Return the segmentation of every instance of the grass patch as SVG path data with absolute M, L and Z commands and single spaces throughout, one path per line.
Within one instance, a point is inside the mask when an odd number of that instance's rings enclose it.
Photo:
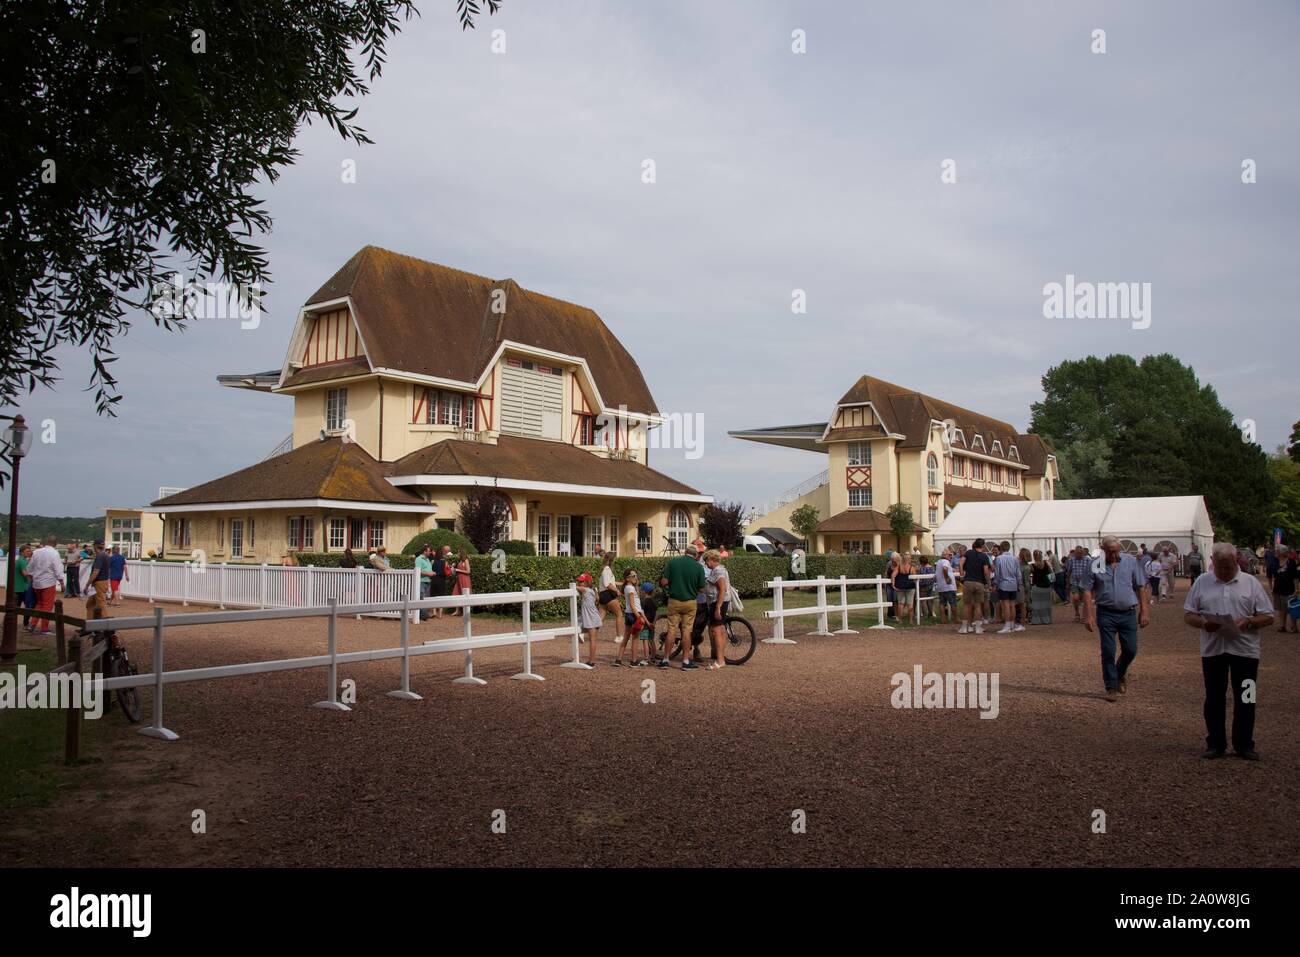
M 0 807 L 7 809 L 49 806 L 56 797 L 59 778 L 56 770 L 63 766 L 66 716 L 64 711 L 52 709 L 16 709 L 0 714 Z M 47 671 L 57 665 L 55 653 L 49 650 L 19 651 L 18 663 L 26 667 L 28 674 L 38 671 Z M 83 730 L 83 756 L 86 750 L 86 735 Z

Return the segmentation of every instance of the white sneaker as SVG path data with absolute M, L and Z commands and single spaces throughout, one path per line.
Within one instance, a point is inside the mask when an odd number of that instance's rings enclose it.
M 995 633 L 1000 634 L 1010 633 L 1014 630 L 1011 626 L 1003 624 L 1005 625 Z
M 1018 632 L 1023 632 L 1026 628 L 1022 625 L 1017 624 L 1014 627 L 1013 631 Z
M 970 630 L 967 624 L 963 623 L 958 630 L 957 634 L 969 634 Z
M 974 634 L 981 635 L 984 633 L 983 628 L 983 622 L 976 622 L 974 630 Z

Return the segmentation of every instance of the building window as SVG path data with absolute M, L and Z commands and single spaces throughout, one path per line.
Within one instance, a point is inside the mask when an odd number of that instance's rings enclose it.
M 849 507 L 856 508 L 870 508 L 872 505 L 872 489 L 869 487 L 853 487 L 848 489 L 848 499 Z
M 545 514 L 539 514 L 537 521 L 537 540 L 536 545 L 538 555 L 549 556 L 551 552 L 552 526 L 552 516 Z
M 1020 484 L 1020 480 L 1019 473 L 1014 470 L 1009 470 L 1008 477 L 1008 484 L 1013 488 L 1019 488 Z
M 386 520 L 376 519 L 369 522 L 369 549 L 376 549 L 385 545 L 385 538 Z
M 993 442 L 992 450 L 993 454 L 998 455 L 1003 455 L 1003 448 L 1001 443 L 998 439 Z
M 437 528 L 449 531 L 455 531 L 455 519 L 436 519 L 435 522 Z
M 608 545 L 607 550 L 617 554 L 619 549 L 620 525 L 620 518 L 611 516 L 608 521 L 609 522 L 608 537 Z
M 239 519 L 231 519 L 230 557 L 234 558 L 243 557 L 243 521 Z
M 172 528 L 171 543 L 173 547 L 184 548 L 190 546 L 190 520 L 186 519 L 181 519 L 172 521 Z
M 929 453 L 927 461 L 927 474 L 928 484 L 930 488 L 939 488 L 938 471 L 938 459 L 934 453 Z
M 287 541 L 289 549 L 301 549 L 302 545 L 302 533 L 301 518 L 297 516 L 292 516 L 288 518 L 288 530 Z
M 225 518 L 218 518 L 218 528 L 216 537 L 217 545 L 219 551 L 224 550 L 225 544 Z
M 336 389 L 328 389 L 326 395 L 326 431 L 340 431 L 344 429 L 347 416 L 347 388 L 338 388 Z
M 561 515 L 556 517 L 556 543 L 557 555 L 567 556 L 572 553 L 570 536 L 571 528 L 571 520 L 569 515 Z
M 936 526 L 939 524 L 938 519 L 938 508 L 931 506 L 928 510 L 928 524 L 931 526 Z
M 439 424 L 468 429 L 474 429 L 474 406 L 475 396 L 471 394 L 425 389 L 423 395 L 424 409 L 424 424 Z
M 990 467 L 991 475 L 991 479 L 994 484 L 1003 484 L 1003 468 L 999 465 L 994 465 Z
M 328 547 L 332 550 L 342 550 L 346 547 L 347 531 L 347 518 L 330 518 Z
M 871 447 L 869 443 L 863 442 L 852 442 L 847 444 L 848 465 L 871 465 Z
M 603 548 L 604 540 L 604 519 L 600 516 L 588 516 L 585 525 L 587 540 L 585 554 L 590 555 L 596 555 Z
M 1043 487 L 1043 500 L 1051 500 L 1053 497 L 1053 490 L 1051 480 L 1044 479 L 1042 487 Z
M 248 521 L 247 536 L 248 549 L 252 550 L 256 548 L 255 539 L 255 519 L 249 517 Z
M 307 550 L 314 547 L 314 523 L 312 518 L 303 516 L 290 516 L 288 520 L 288 545 L 289 549 Z
M 670 511 L 668 518 L 668 534 L 671 548 L 680 553 L 684 551 L 689 539 L 689 516 L 684 508 L 677 506 Z
M 650 552 L 653 547 L 652 527 L 647 523 L 638 523 L 637 530 L 637 543 L 636 548 L 638 552 L 643 553 Z
M 842 541 L 842 549 L 845 554 L 870 554 L 871 549 L 870 542 L 859 540 L 849 540 L 847 539 Z
M 578 445 L 591 446 L 595 444 L 594 434 L 595 420 L 595 416 L 583 414 L 579 415 L 578 438 Z
M 959 477 L 965 477 L 966 473 L 966 461 L 965 457 L 953 455 L 952 460 L 952 475 Z
M 1009 459 L 1019 462 L 1019 456 L 1017 447 L 1014 444 L 1009 447 L 1008 453 Z
M 970 446 L 972 450 L 978 449 L 980 451 L 986 451 L 982 435 L 976 434 L 973 438 Z
M 985 476 L 985 463 L 979 460 L 972 460 L 971 467 L 972 474 L 971 477 L 975 480 L 984 480 Z
M 966 441 L 963 430 L 959 428 L 953 428 L 951 431 L 951 441 L 955 444 L 959 443 L 964 446 L 966 445 Z
M 362 550 L 365 546 L 365 534 L 366 528 L 364 519 L 350 518 L 348 520 L 350 527 L 350 541 L 348 547 L 354 550 Z
M 445 393 L 440 396 L 439 407 L 439 424 L 460 427 L 461 421 L 462 397 L 456 393 Z

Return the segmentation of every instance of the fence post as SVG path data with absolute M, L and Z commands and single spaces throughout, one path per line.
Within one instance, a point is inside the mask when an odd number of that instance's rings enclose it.
M 465 672 L 463 676 L 453 679 L 453 683 L 476 685 L 484 685 L 488 683 L 483 679 L 476 677 L 473 672 L 473 652 L 468 647 L 465 651 Z M 471 609 L 469 605 L 461 605 L 464 622 L 464 639 L 472 638 Z M 433 643 L 427 640 L 426 644 Z
M 818 575 L 817 594 L 818 607 L 822 609 L 818 617 L 818 625 L 817 630 L 811 633 L 817 635 L 831 635 L 828 625 L 828 614 L 826 610 L 826 588 L 824 575 Z
M 409 587 L 411 591 L 410 597 L 412 601 L 420 601 L 422 598 L 422 585 L 419 567 L 414 565 L 411 571 L 411 583 Z M 417 613 L 412 613 L 412 620 L 417 623 L 420 621 Z
M 163 725 L 163 676 L 164 672 L 163 649 L 163 627 L 164 609 L 159 607 L 154 609 L 155 620 L 153 646 L 154 695 L 153 706 L 153 725 L 139 729 L 139 734 L 168 741 L 178 740 L 178 735 Z
M 72 764 L 79 758 L 82 709 L 78 707 L 69 707 L 67 713 L 65 736 L 65 763 Z M 68 661 L 75 663 L 74 672 L 79 675 L 84 687 L 84 677 L 81 673 L 82 665 L 82 640 L 80 631 L 70 639 L 68 647 Z
M 55 601 L 54 608 L 55 618 L 55 630 L 57 662 L 60 666 L 68 661 L 65 634 L 65 623 L 63 617 L 63 604 L 61 599 Z
M 362 593 L 364 584 L 363 571 L 361 564 L 357 564 L 356 569 L 355 594 L 354 604 L 365 604 L 365 599 Z M 361 616 L 357 615 L 357 619 L 360 620 Z
M 337 700 L 337 608 L 338 602 L 336 597 L 329 598 L 328 641 L 330 661 L 327 668 L 328 676 L 328 697 L 324 700 L 315 703 L 314 707 L 332 710 L 351 711 L 350 707 Z
M 544 681 L 543 677 L 532 672 L 531 665 L 531 605 L 530 590 L 527 586 L 522 589 L 523 594 L 522 611 L 522 630 L 524 641 L 523 671 L 511 677 L 515 680 L 527 680 Z
M 409 599 L 404 598 L 401 614 L 400 627 L 402 654 L 401 685 L 400 690 L 391 691 L 387 693 L 389 697 L 397 698 L 403 700 L 422 700 L 421 696 L 410 690 L 409 630 L 411 619 L 409 604 Z
M 878 615 L 878 624 L 871 626 L 869 630 L 887 629 L 892 630 L 892 626 L 885 624 L 883 584 L 885 580 L 881 577 L 877 577 L 875 580 L 877 590 L 876 603 Z
M 227 591 L 226 590 L 226 571 L 227 563 L 223 562 L 220 567 L 219 584 L 219 608 L 224 610 L 226 606 L 225 604 Z
M 840 596 L 842 611 L 842 627 L 834 633 L 837 634 L 857 634 L 857 631 L 849 627 L 849 617 L 847 587 L 847 581 L 846 576 L 840 575 Z
M 574 669 L 591 670 L 592 666 L 584 663 L 580 660 L 579 635 L 581 630 L 580 626 L 578 604 L 578 596 L 576 584 L 571 582 L 570 587 L 571 593 L 569 597 L 570 611 L 570 623 L 572 631 L 572 647 L 573 661 L 563 663 L 560 667 Z
M 772 582 L 773 592 L 773 609 L 774 616 L 773 635 L 767 638 L 762 639 L 763 643 L 774 644 L 796 644 L 798 643 L 785 637 L 784 617 L 779 614 L 783 611 L 783 600 L 784 588 L 783 579 L 779 576 Z
M 187 607 L 190 588 L 190 578 L 193 573 L 193 561 L 185 562 L 183 578 L 182 599 L 182 604 Z
M 260 566 L 259 579 L 259 601 L 261 609 L 265 610 L 267 606 L 266 597 L 267 571 L 267 566 L 264 561 Z
M 312 607 L 314 604 L 314 566 L 307 565 L 305 597 L 305 607 Z
M 149 563 L 149 578 L 148 599 L 150 604 L 154 603 L 155 593 L 155 580 L 157 568 L 157 561 L 152 559 Z

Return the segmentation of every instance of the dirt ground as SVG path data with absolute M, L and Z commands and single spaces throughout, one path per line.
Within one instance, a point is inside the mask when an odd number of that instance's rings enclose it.
M 607 621 L 595 672 L 560 669 L 569 645 L 558 640 L 535 646 L 534 667 L 545 682 L 509 681 L 520 668 L 519 647 L 476 652 L 483 688 L 451 684 L 463 667 L 461 654 L 429 655 L 412 664 L 417 703 L 386 697 L 399 683 L 394 661 L 340 667 L 340 679 L 355 679 L 358 703 L 347 713 L 312 708 L 325 694 L 325 670 L 315 669 L 168 685 L 164 718 L 181 739 L 170 744 L 142 737 L 114 710 L 95 731 L 97 763 L 57 772 L 63 797 L 52 807 L 0 813 L 0 862 L 7 866 L 160 865 L 311 866 L 398 865 L 1293 866 L 1300 862 L 1300 638 L 1267 632 L 1259 678 L 1258 763 L 1203 760 L 1202 690 L 1196 633 L 1182 625 L 1180 601 L 1155 608 L 1125 694 L 1114 705 L 1103 700 L 1097 642 L 1058 605 L 1056 623 L 1011 636 L 958 637 L 950 627 L 827 637 L 800 636 L 814 619 L 794 619 L 795 646 L 761 645 L 749 664 L 717 672 L 610 668 L 615 648 Z M 168 629 L 167 669 L 324 653 L 323 620 Z M 926 671 L 999 673 L 1000 714 L 986 721 L 974 710 L 905 710 L 892 708 L 890 676 L 919 665 Z M 348 619 L 340 624 L 340 651 L 396 645 L 396 622 Z M 413 641 L 459 634 L 463 623 L 456 619 L 413 627 Z M 150 635 L 140 630 L 127 638 L 131 657 L 148 670 Z M 510 622 L 479 620 L 478 632 L 511 630 Z M 138 600 L 114 611 L 118 615 L 149 613 Z M 193 833 L 194 810 L 206 815 L 206 834 Z M 1105 812 L 1106 833 L 1093 833 L 1096 808 Z M 644 702 L 646 679 L 654 681 L 654 703 Z

